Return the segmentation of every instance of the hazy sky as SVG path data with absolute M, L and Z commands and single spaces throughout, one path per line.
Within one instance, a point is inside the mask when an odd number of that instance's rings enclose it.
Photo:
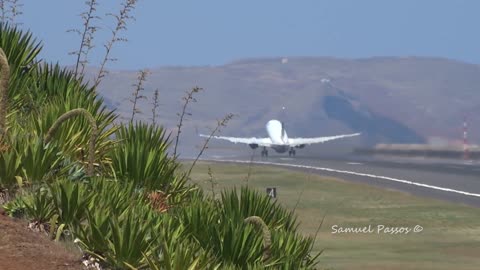
M 329 56 L 355 58 L 377 56 L 440 56 L 480 64 L 480 1 L 474 0 L 318 0 L 252 0 L 230 1 L 223 0 L 183 1 L 140 0 L 134 13 L 136 21 L 129 22 L 127 35 L 129 43 L 117 44 L 112 55 L 120 60 L 108 67 L 112 69 L 135 69 L 168 65 L 220 65 L 240 58 L 290 56 Z M 58 61 L 62 64 L 73 64 L 75 59 L 67 53 L 77 48 L 80 38 L 72 33 L 66 33 L 67 29 L 81 27 L 80 13 L 86 10 L 83 0 L 21 0 L 23 14 L 17 19 L 25 29 L 29 28 L 44 45 L 42 57 L 51 61 Z M 107 26 L 113 27 L 111 19 L 96 23 L 103 28 L 96 37 L 92 63 L 96 65 L 103 54 L 103 44 L 110 34 Z M 120 1 L 101 1 L 97 15 L 103 16 L 107 12 L 117 13 Z

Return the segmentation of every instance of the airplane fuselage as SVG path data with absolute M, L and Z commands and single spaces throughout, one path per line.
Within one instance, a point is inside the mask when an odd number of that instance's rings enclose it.
M 287 133 L 286 133 L 284 125 L 280 121 L 276 120 L 271 120 L 267 122 L 266 126 L 266 130 L 270 139 L 272 142 L 271 148 L 275 150 L 278 153 L 284 153 L 289 150 L 288 139 Z

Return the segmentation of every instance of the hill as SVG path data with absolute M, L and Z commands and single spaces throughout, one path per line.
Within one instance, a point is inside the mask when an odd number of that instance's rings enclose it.
M 265 136 L 264 125 L 269 119 L 279 118 L 285 121 L 290 136 L 326 136 L 340 133 L 363 132 L 362 138 L 312 147 L 311 151 L 331 151 L 342 145 L 346 148 L 383 143 L 423 143 L 429 141 L 440 143 L 461 139 L 463 119 L 466 114 L 473 124 L 475 115 L 480 113 L 480 95 L 476 89 L 480 82 L 480 66 L 442 58 L 404 57 L 377 57 L 365 59 L 342 59 L 323 57 L 296 57 L 292 58 L 249 59 L 237 61 L 220 66 L 180 67 L 163 67 L 150 69 L 151 73 L 145 85 L 144 95 L 150 99 L 140 101 L 142 114 L 137 119 L 148 120 L 151 116 L 151 104 L 154 90 L 158 88 L 160 93 L 159 122 L 171 130 L 175 129 L 181 107 L 181 96 L 194 86 L 202 87 L 205 91 L 197 96 L 198 101 L 189 109 L 192 114 L 186 123 L 182 150 L 202 142 L 195 135 L 195 126 L 201 132 L 208 132 L 205 126 L 214 127 L 217 119 L 230 112 L 237 115 L 221 133 L 232 136 Z M 136 71 L 112 71 L 104 80 L 99 89 L 107 104 L 119 112 L 124 120 L 130 119 L 132 105 L 128 102 L 137 76 Z M 470 125 L 470 141 L 480 141 L 480 125 Z M 91 68 L 90 75 L 96 72 Z M 282 111 L 282 105 L 287 109 Z

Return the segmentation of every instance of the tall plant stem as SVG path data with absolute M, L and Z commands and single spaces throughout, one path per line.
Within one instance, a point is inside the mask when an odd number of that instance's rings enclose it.
M 79 64 L 80 66 L 80 59 L 83 52 L 84 48 L 85 45 L 89 45 L 86 43 L 91 41 L 87 41 L 87 34 L 89 34 L 90 29 L 90 25 L 91 19 L 96 18 L 92 15 L 96 9 L 95 10 L 96 3 L 97 5 L 96 0 L 92 0 L 86 3 L 89 7 L 89 9 L 84 18 L 84 27 L 80 44 L 80 47 L 77 53 L 77 57 L 75 71 L 75 76 L 77 79 Z M 84 65 L 82 63 L 82 69 L 81 73 L 83 74 L 84 69 Z M 87 55 L 84 56 L 87 57 Z
M 195 87 L 190 91 L 185 94 L 187 95 L 182 98 L 184 101 L 181 114 L 180 113 L 179 123 L 177 126 L 178 129 L 175 141 L 173 157 L 176 158 L 177 156 L 177 149 L 181 132 L 181 129 L 183 125 L 183 121 L 186 113 L 187 107 L 190 102 L 196 102 L 196 99 L 194 98 L 194 94 L 197 93 L 203 89 L 199 87 Z
M 1 47 L 0 50 L 0 139 L 6 132 L 6 120 L 8 101 L 8 90 L 10 74 L 10 69 L 7 57 L 5 53 Z
M 88 161 L 89 163 L 87 169 L 87 175 L 91 177 L 94 175 L 95 148 L 95 145 L 97 136 L 98 128 L 95 120 L 91 113 L 86 110 L 82 108 L 78 108 L 69 111 L 60 116 L 54 123 L 48 131 L 46 135 L 44 140 L 46 144 L 50 142 L 53 137 L 55 133 L 62 123 L 69 119 L 77 116 L 82 115 L 87 118 L 89 122 L 92 129 L 89 144 L 89 148 Z
M 267 261 L 271 256 L 271 234 L 269 229 L 265 222 L 260 217 L 256 216 L 251 216 L 243 220 L 247 223 L 250 223 L 255 225 L 260 228 L 261 228 L 262 232 L 264 249 L 263 257 L 263 261 Z
M 230 113 L 228 113 L 221 121 L 217 121 L 217 125 L 213 131 L 210 134 L 205 141 L 202 147 L 197 156 L 190 167 L 190 168 L 187 175 L 189 176 L 194 167 L 196 163 L 199 159 L 207 147 L 210 140 L 215 134 L 216 133 L 219 131 L 220 127 L 225 127 L 229 120 L 231 120 L 234 116 L 234 114 Z

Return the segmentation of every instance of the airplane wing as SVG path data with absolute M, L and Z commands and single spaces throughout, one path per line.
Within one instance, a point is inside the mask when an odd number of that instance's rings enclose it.
M 324 137 L 308 138 L 289 138 L 289 143 L 292 147 L 300 145 L 307 145 L 317 143 L 323 143 L 329 141 L 348 137 L 352 137 L 360 135 L 362 133 L 355 133 L 353 134 L 348 134 L 333 136 Z
M 211 136 L 212 138 L 226 140 L 235 143 L 254 144 L 256 144 L 260 146 L 270 147 L 272 143 L 271 142 L 270 138 L 257 138 L 253 137 L 249 138 L 227 137 L 223 136 Z M 210 137 L 209 135 L 199 134 L 199 136 L 204 137 Z

